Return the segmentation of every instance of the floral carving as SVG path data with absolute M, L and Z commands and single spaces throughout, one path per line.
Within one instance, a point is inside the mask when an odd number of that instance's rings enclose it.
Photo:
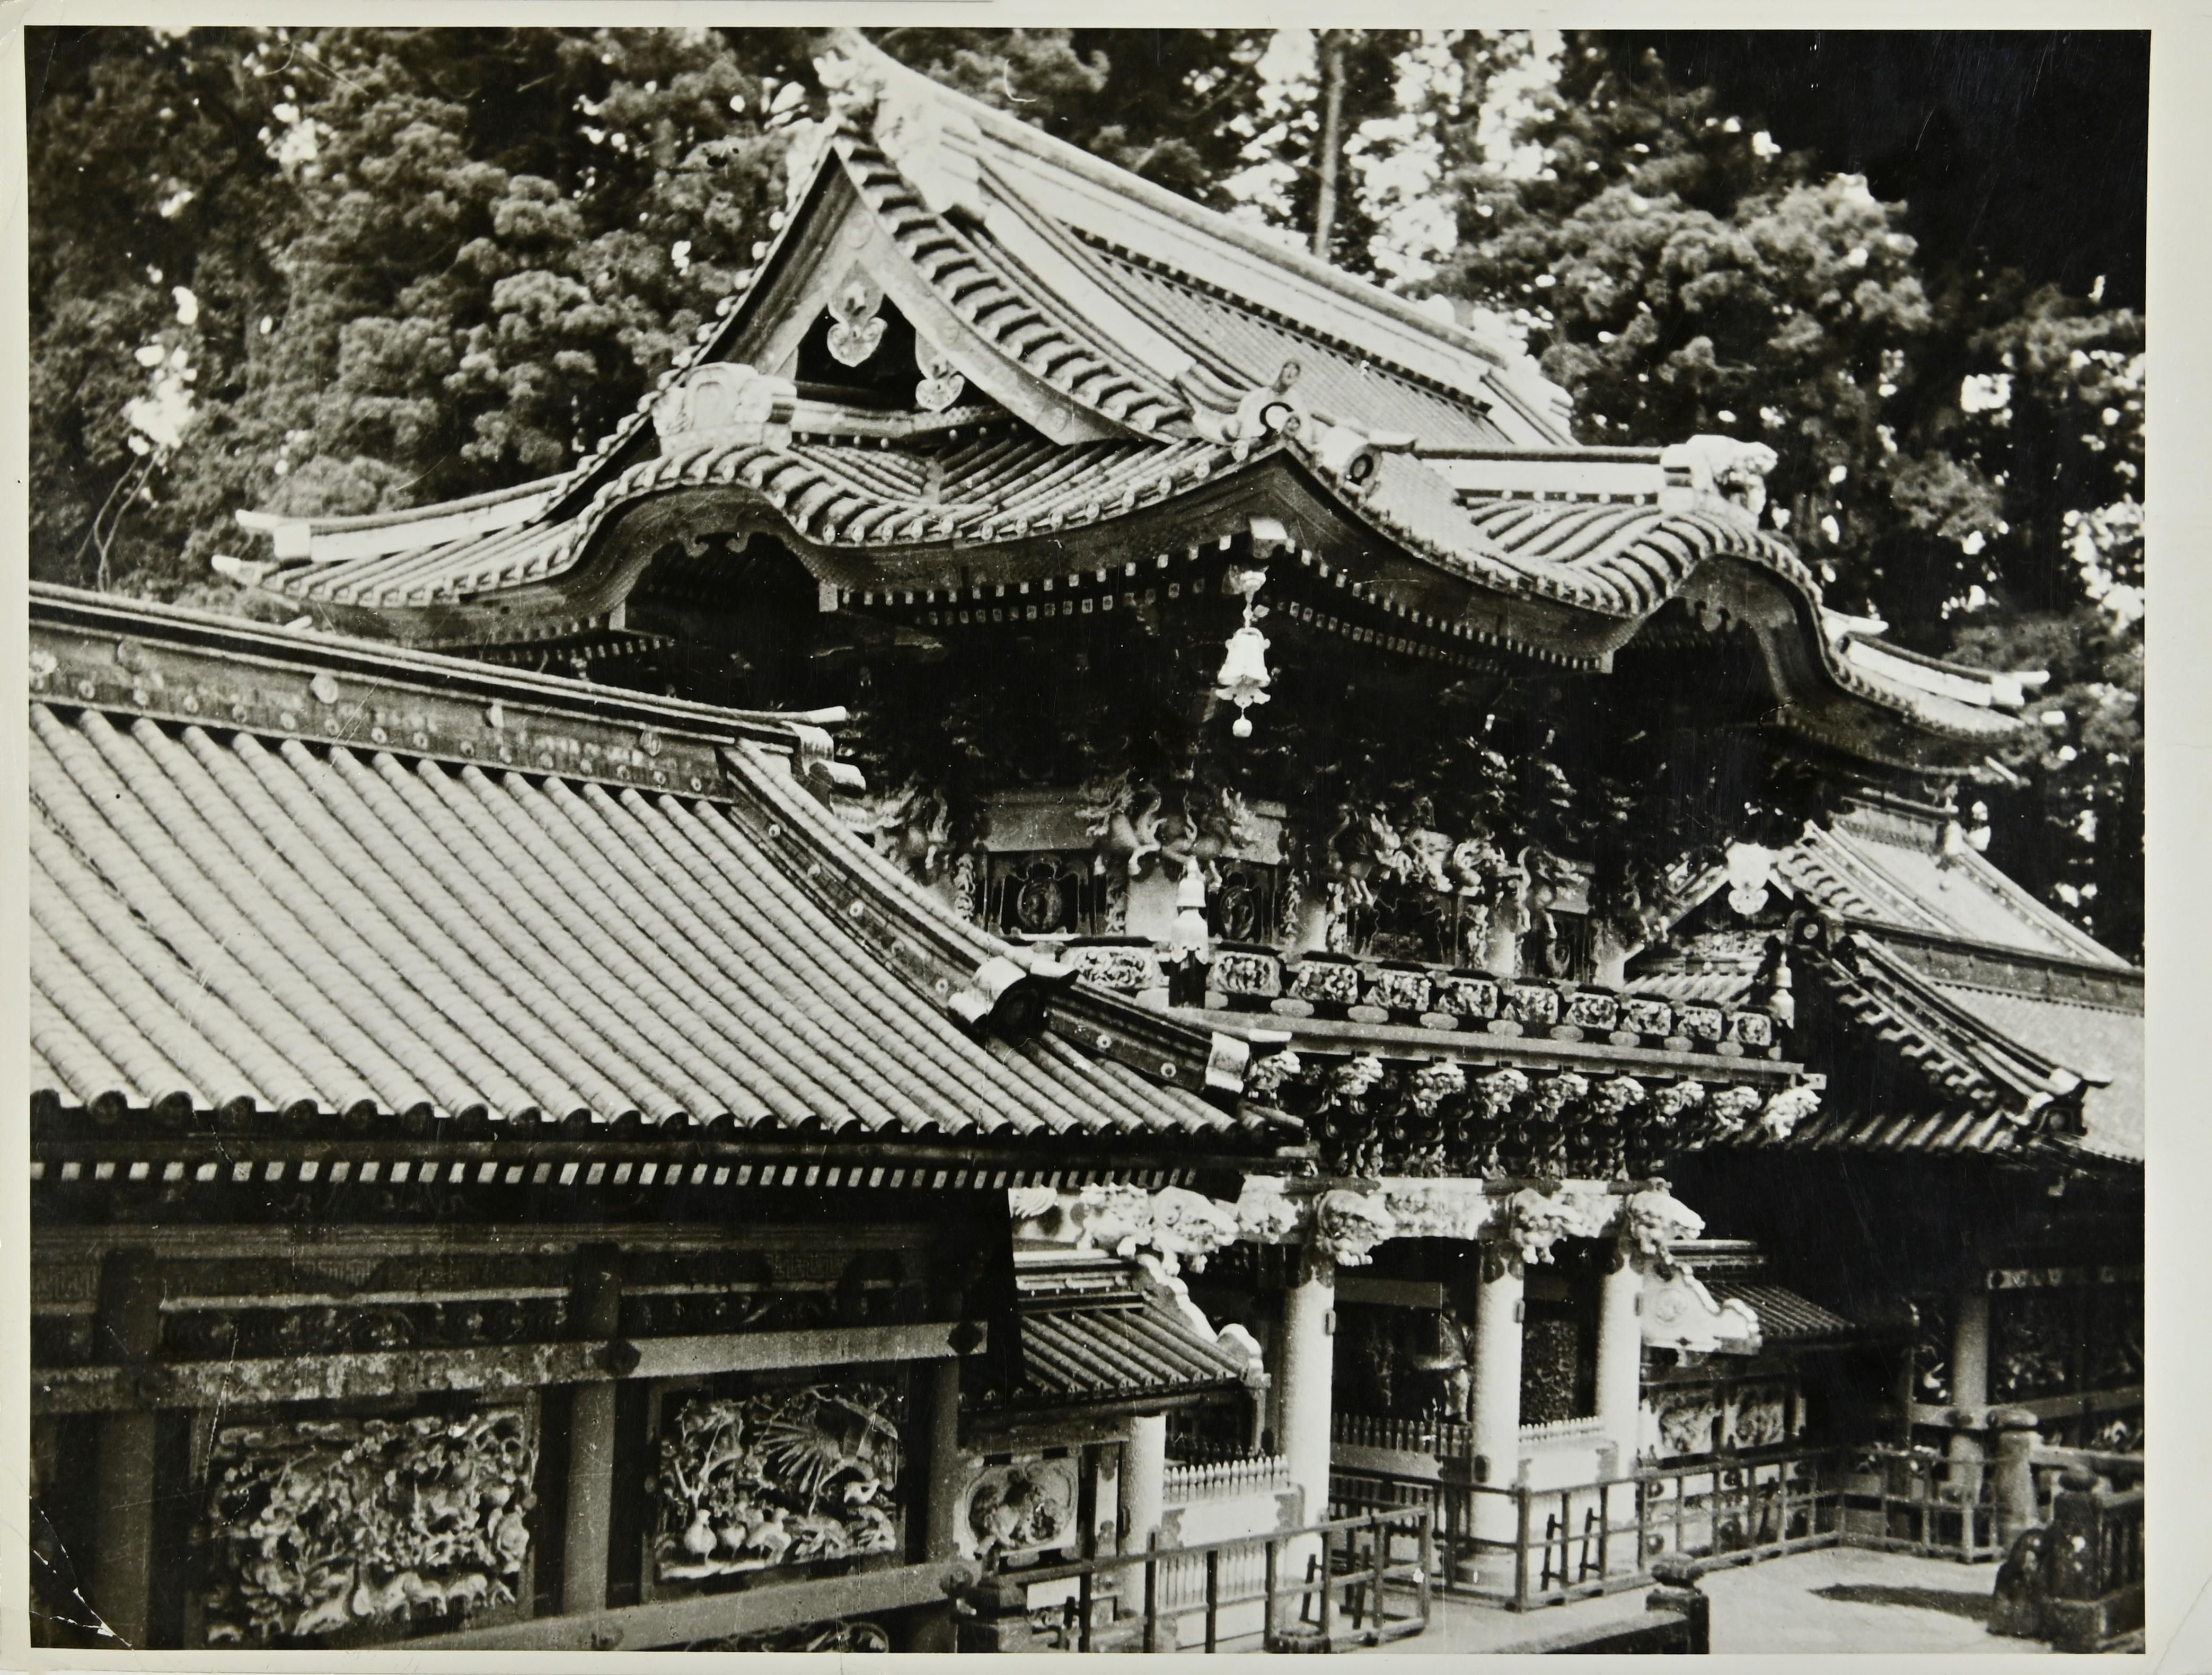
M 1077 944 L 1067 949 L 1066 956 L 1087 980 L 1116 991 L 1133 992 L 1164 982 L 1157 956 L 1148 945 Z
M 1505 986 L 1503 998 L 1504 1017 L 1528 1025 L 1548 1026 L 1557 1023 L 1559 1014 L 1559 997 L 1557 991 L 1540 984 L 1511 983 Z
M 880 1386 L 819 1384 L 738 1398 L 689 1400 L 660 1443 L 659 1481 L 662 1516 L 654 1551 L 658 1573 L 665 1580 L 695 1580 L 814 1561 L 895 1551 L 899 1542 L 894 1502 L 902 1464 L 898 1394 Z
M 1383 967 L 1370 973 L 1364 998 L 1366 1004 L 1389 1010 L 1419 1012 L 1427 1010 L 1431 999 L 1431 982 L 1426 973 Z
M 1491 980 L 1455 975 L 1445 979 L 1435 999 L 1438 1010 L 1465 1018 L 1486 1019 L 1496 1016 L 1499 1004 L 1498 985 Z
M 1366 1265 L 1372 1260 L 1372 1247 L 1395 1235 L 1397 1229 L 1386 1199 L 1379 1193 L 1364 1193 L 1340 1188 L 1322 1194 L 1315 1210 L 1314 1241 L 1320 1253 L 1343 1267 Z
M 1347 1005 L 1358 1003 L 1359 993 L 1359 974 L 1356 967 L 1337 961 L 1309 958 L 1299 961 L 1291 969 L 1291 996 L 1310 1002 Z
M 1478 1097 L 1486 1117 L 1494 1120 L 1502 1117 L 1515 1102 L 1527 1095 L 1530 1083 L 1526 1075 L 1516 1068 L 1507 1066 L 1480 1078 L 1477 1086 Z
M 1679 1120 L 1683 1114 L 1704 1103 L 1707 1091 L 1701 1083 L 1694 1080 L 1685 1080 L 1662 1087 L 1650 1095 L 1650 1108 L 1654 1114 L 1669 1120 Z
M 1557 1124 L 1568 1107 L 1584 1099 L 1590 1093 L 1588 1079 L 1575 1072 L 1564 1072 L 1547 1077 L 1535 1084 L 1530 1101 L 1530 1116 L 1537 1121 Z
M 1413 1181 L 1402 1180 L 1389 1182 L 1384 1194 L 1398 1237 L 1440 1237 L 1473 1241 L 1481 1238 L 1492 1214 L 1491 1202 L 1478 1181 L 1441 1180 Z
M 481 1608 L 514 1602 L 528 1546 L 537 1444 L 522 1410 L 505 1407 L 459 1417 L 317 1420 L 222 1429 L 215 1442 L 202 1551 L 213 1579 L 202 1597 L 210 1643 L 295 1640 L 433 1618 L 449 1622 Z
M 1222 950 L 1215 953 L 1211 986 L 1226 993 L 1271 998 L 1279 994 L 1281 987 L 1281 966 L 1275 956 L 1255 951 Z

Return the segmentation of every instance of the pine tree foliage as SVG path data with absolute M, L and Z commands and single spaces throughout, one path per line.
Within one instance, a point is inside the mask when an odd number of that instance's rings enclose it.
M 1717 431 L 1776 446 L 1771 516 L 1820 571 L 1832 604 L 1881 616 L 1901 643 L 1992 666 L 2048 668 L 2037 730 L 1985 770 L 1996 856 L 2105 939 L 2132 953 L 2141 932 L 2143 323 L 2139 315 L 2030 282 L 1972 254 L 1933 267 L 1863 180 L 1775 145 L 1759 121 L 1592 33 L 1564 39 L 1485 32 L 893 28 L 878 38 L 902 59 L 1120 166 L 1311 247 L 1326 198 L 1330 258 L 1430 305 L 1520 336 L 1572 395 L 1585 440 L 1650 443 Z M 817 33 L 794 29 L 35 29 L 29 33 L 33 574 L 241 608 L 248 596 L 207 581 L 209 557 L 240 547 L 234 512 L 368 513 L 507 486 L 564 470 L 635 404 L 769 236 L 799 125 L 821 114 Z M 1584 841 L 1649 817 L 1665 763 L 1596 765 L 1578 803 Z M 1412 785 L 1419 767 L 1346 762 L 1341 774 Z

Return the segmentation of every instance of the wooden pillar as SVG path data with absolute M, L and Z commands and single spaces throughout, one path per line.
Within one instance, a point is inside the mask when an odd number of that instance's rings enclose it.
M 567 1615 L 604 1609 L 607 1602 L 616 1438 L 617 1383 L 608 1380 L 575 1386 L 572 1398 L 561 1609 Z M 577 1338 L 610 1343 L 621 1333 L 620 1253 L 611 1246 L 596 1246 L 579 1253 L 580 1268 L 572 1298 L 570 1322 Z
M 1475 1310 L 1471 1423 L 1477 1482 L 1506 1488 L 1518 1479 L 1521 1454 L 1519 1435 L 1524 1309 L 1524 1271 L 1521 1257 L 1502 1248 L 1486 1247 L 1482 1252 Z M 1477 1494 L 1474 1497 L 1474 1532 L 1480 1538 L 1511 1540 L 1518 1526 L 1512 1501 L 1503 1495 Z M 1510 1563 L 1510 1556 L 1494 1547 L 1483 1555 L 1484 1568 Z
M 925 1557 L 933 1561 L 957 1557 L 960 1523 L 964 1509 L 965 1472 L 959 1444 L 959 1405 L 962 1362 L 950 1357 L 934 1363 L 932 1369 L 930 1471 L 926 1504 Z
M 967 1472 L 959 1439 L 961 1361 L 947 1357 L 930 1367 L 930 1428 L 927 1480 L 924 1506 L 924 1557 L 930 1562 L 948 1562 L 958 1557 L 961 1525 L 964 1514 Z M 906 1641 L 898 1649 L 916 1654 L 951 1654 L 958 1649 L 958 1627 L 950 1599 L 942 1605 L 925 1607 L 914 1612 Z
M 99 1455 L 93 1605 L 106 1626 L 128 1650 L 145 1649 L 149 1640 L 157 1416 L 151 1409 L 112 1412 L 102 1421 Z M 138 1247 L 112 1251 L 103 1264 L 100 1278 L 97 1342 L 104 1362 L 120 1366 L 151 1362 L 159 1353 L 163 1277 L 153 1253 Z
M 1955 1428 L 1948 1441 L 1949 1480 L 1969 1506 L 1978 1498 L 1985 1456 L 1984 1438 L 1978 1427 L 1982 1412 L 1989 1404 L 1990 1292 L 1971 1285 L 1957 1295 L 1954 1317 L 1951 1362 L 1951 1400 L 1953 1408 L 1971 1417 L 1976 1429 Z
M 1124 1453 L 1121 1488 L 1122 1508 L 1121 1550 L 1124 1553 L 1144 1552 L 1152 1533 L 1159 1528 L 1164 1509 L 1164 1477 L 1166 1464 L 1167 1420 L 1164 1413 L 1139 1416 L 1132 1423 L 1130 1437 Z

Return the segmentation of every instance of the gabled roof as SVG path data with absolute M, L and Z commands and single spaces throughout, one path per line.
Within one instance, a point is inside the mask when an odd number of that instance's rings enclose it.
M 458 1118 L 528 1128 L 565 1121 L 706 1125 L 840 1137 L 1041 1141 L 1088 1136 L 1235 1150 L 1278 1141 L 1295 1126 L 1266 1113 L 1234 1116 L 1204 1100 L 1212 1043 L 1104 993 L 1069 989 L 1041 1032 L 1012 1043 L 963 1029 L 950 1007 L 991 961 L 1043 968 L 957 920 L 847 834 L 797 778 L 826 740 L 811 721 L 664 703 L 588 686 L 40 587 L 33 591 L 31 715 L 32 1079 L 34 1099 L 53 1108 L 291 1120 Z
M 2047 908 L 1976 852 L 1938 811 L 1869 798 L 1804 835 L 1777 859 L 1774 878 L 1796 906 L 1789 957 L 1798 975 L 1797 1006 L 1808 1057 L 1832 1073 L 1822 1108 L 1783 1140 L 1753 1132 L 1729 1144 L 2078 1156 L 2139 1164 L 2144 1156 L 2143 974 Z M 1632 992 L 1724 1002 L 1747 995 L 1762 961 L 1765 932 L 1707 934 L 1692 958 L 1667 954 L 1648 962 L 1630 984 Z
M 2019 727 L 2020 682 L 1901 653 L 1823 610 L 1817 582 L 1784 538 L 1759 523 L 1755 482 L 1772 456 L 1724 437 L 1664 451 L 1576 445 L 1565 397 L 1528 360 L 908 71 L 851 33 L 825 70 L 838 105 L 818 160 L 757 267 L 648 400 L 570 474 L 501 494 L 368 519 L 246 519 L 274 542 L 274 559 L 222 565 L 349 631 L 454 647 L 620 634 L 626 602 L 653 555 L 675 535 L 771 533 L 837 595 L 938 594 L 1096 569 L 1244 532 L 1256 513 L 1285 525 L 1302 549 L 1357 576 L 1364 601 L 1420 633 L 1379 636 L 1384 654 L 1432 655 L 1457 641 L 1595 671 L 1668 621 L 1750 639 L 1774 690 L 1781 724 L 1869 759 L 1913 765 L 1981 750 Z M 793 384 L 803 340 L 855 273 L 960 382 L 950 410 L 886 413 Z

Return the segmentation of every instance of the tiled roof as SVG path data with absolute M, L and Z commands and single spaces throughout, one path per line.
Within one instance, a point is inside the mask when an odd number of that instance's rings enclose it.
M 1811 828 L 1783 854 L 1778 869 L 1783 880 L 1812 904 L 1850 918 L 2125 972 L 2127 963 L 2048 907 L 1968 846 L 1946 853 L 1934 822 L 1899 821 L 1872 809 L 1848 812 L 1829 827 Z
M 604 750 L 577 683 L 534 680 L 485 708 L 395 679 L 350 702 L 303 638 L 260 634 L 250 661 L 161 640 L 180 619 L 88 607 L 106 632 L 78 636 L 35 622 L 30 749 L 33 1093 L 68 1108 L 483 1117 L 510 1125 L 637 1118 L 888 1137 L 1260 1136 L 1273 1124 L 1237 1120 L 1181 1088 L 1156 1085 L 1054 1027 L 1019 1045 L 980 1041 L 957 1025 L 927 973 L 988 957 L 997 944 L 926 904 L 767 757 L 726 736 L 626 732 L 646 750 Z M 414 656 L 405 668 L 483 685 L 483 667 Z M 538 701 L 573 686 L 579 700 L 565 712 Z M 483 733 L 457 745 L 455 710 Z
M 2088 1080 L 2080 1096 L 2084 1130 L 2077 1143 L 2083 1150 L 2107 1159 L 2141 1162 L 2145 1156 L 2145 1020 L 2140 1010 L 2051 999 L 1961 984 L 1939 983 L 1933 985 L 1956 1005 L 2015 1041 L 2027 1042 Z
M 1761 1279 L 1748 1279 L 1700 1273 L 1699 1278 L 1717 1302 L 1742 1301 L 1759 1318 L 1762 1341 L 1769 1344 L 1802 1343 L 1855 1336 L 1860 1330 L 1852 1321 L 1785 1287 Z
M 1801 913 L 1791 950 L 1802 1023 L 1819 1008 L 1823 1025 L 1805 1032 L 1814 1063 L 1863 1090 L 1858 1101 L 1832 1095 L 1785 1139 L 1753 1129 L 1728 1138 L 1731 1145 L 2084 1155 L 2110 1162 L 2140 1162 L 2144 1155 L 2142 973 L 2049 909 L 1962 841 L 1946 841 L 1942 811 L 1870 798 L 1848 808 L 1829 826 L 1811 826 L 1776 859 L 1775 879 Z M 1747 991 L 1765 953 L 1766 931 L 1722 926 L 1696 938 L 1696 954 L 1659 952 L 1632 974 L 1628 992 L 1665 999 L 1725 1001 Z M 1717 870 L 1681 905 L 1694 910 L 1721 888 Z
M 1091 1283 L 1081 1286 L 1038 1280 L 1018 1269 L 1023 1372 L 1019 1383 L 1002 1399 L 1008 1406 L 1036 1407 L 1125 1400 L 1240 1395 L 1245 1388 L 1246 1360 L 1203 1335 L 1173 1301 L 1155 1291 L 1140 1290 L 1124 1264 L 1103 1259 L 1085 1265 Z
M 2018 684 L 1831 634 L 1816 581 L 1786 541 L 1713 488 L 1708 448 L 1671 462 L 1660 451 L 1577 446 L 1562 395 L 1526 361 L 1385 294 L 925 81 L 855 37 L 847 40 L 836 131 L 755 271 L 661 384 L 672 388 L 789 334 L 776 309 L 819 289 L 798 269 L 831 236 L 796 238 L 801 222 L 848 216 L 887 298 L 962 369 L 984 434 L 946 440 L 952 416 L 831 411 L 716 435 L 647 434 L 655 396 L 565 478 L 418 511 L 422 539 L 408 541 L 403 519 L 250 520 L 276 540 L 277 558 L 223 566 L 358 629 L 454 646 L 607 634 L 645 559 L 611 531 L 643 500 L 703 492 L 721 529 L 755 507 L 791 531 L 816 581 L 866 593 L 875 580 L 924 589 L 1029 579 L 1040 540 L 1119 519 L 1132 546 L 1235 533 L 1237 507 L 1209 479 L 1286 459 L 1243 509 L 1276 518 L 1366 525 L 1397 549 L 1373 600 L 1432 634 L 1596 669 L 1668 601 L 1712 592 L 1700 569 L 1750 566 L 1784 609 L 1736 614 L 1765 645 L 1784 724 L 1843 749 L 1915 762 L 1934 739 L 1982 744 L 2017 731 Z M 1435 658 L 1438 645 L 1393 634 L 1394 651 Z M 1437 591 L 1437 573 L 1482 592 Z

